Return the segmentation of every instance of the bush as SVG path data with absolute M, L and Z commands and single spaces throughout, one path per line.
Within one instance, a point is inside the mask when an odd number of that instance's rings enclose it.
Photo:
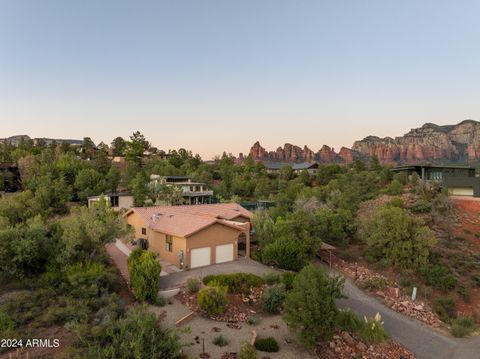
M 152 252 L 138 248 L 131 253 L 128 259 L 128 269 L 132 288 L 137 298 L 142 301 L 156 302 L 158 295 L 158 287 L 161 270 L 161 264 L 156 260 L 155 256 Z
M 378 207 L 371 216 L 362 221 L 361 228 L 361 236 L 367 244 L 366 254 L 372 259 L 376 261 L 380 261 L 386 265 L 397 266 L 410 271 L 416 271 L 427 265 L 431 248 L 435 247 L 436 241 L 434 233 L 427 227 L 422 220 L 413 216 L 403 209 L 396 207 Z
M 250 316 L 249 318 L 248 316 L 247 322 L 246 320 L 247 324 L 248 324 L 253 326 L 258 324 L 260 321 L 259 317 L 255 316 Z
M 196 293 L 199 291 L 200 287 L 200 280 L 196 277 L 191 277 L 187 279 L 187 283 L 186 284 L 187 288 L 190 293 Z
M 292 239 L 282 237 L 267 245 L 262 252 L 262 262 L 269 265 L 273 265 L 286 270 L 300 271 L 306 264 L 308 256 L 304 247 Z
M 457 283 L 457 279 L 453 275 L 449 268 L 441 265 L 426 265 L 421 271 L 421 273 L 425 279 L 426 284 L 430 285 L 445 292 L 450 290 L 454 288 Z
M 400 195 L 403 193 L 403 185 L 397 180 L 393 180 L 387 187 L 385 190 L 386 193 L 393 196 Z
M 99 263 L 87 261 L 85 264 L 81 263 L 74 264 L 67 269 L 66 277 L 68 285 L 68 289 L 71 294 L 76 297 L 87 298 L 97 297 L 106 291 L 111 288 L 113 279 L 111 273 L 108 273 L 104 265 Z
M 366 290 L 369 291 L 381 290 L 392 285 L 392 281 L 391 281 L 384 277 L 380 276 L 377 276 L 379 275 L 368 278 L 361 283 L 361 287 Z
M 270 273 L 266 273 L 263 277 L 264 282 L 268 285 L 273 285 L 278 283 L 281 281 L 280 274 L 279 274 L 275 272 L 268 272 Z
M 239 356 L 239 359 L 256 359 L 257 357 L 257 355 L 255 347 L 250 344 L 251 343 L 245 342 L 241 345 Z
M 282 281 L 287 291 L 292 289 L 294 280 L 297 274 L 296 272 L 284 272 L 282 275 Z
M 1 337 L 5 338 L 9 336 L 12 332 L 15 326 L 15 321 L 6 313 L 0 310 L 0 339 Z
M 279 346 L 275 339 L 271 337 L 267 337 L 269 338 L 257 338 L 254 345 L 256 349 L 263 352 L 267 352 L 271 353 L 280 351 L 279 350 Z
M 401 197 L 395 197 L 391 199 L 387 204 L 388 207 L 393 207 L 404 208 L 404 203 Z
M 200 308 L 206 312 L 209 316 L 213 316 L 218 315 L 224 313 L 228 304 L 227 292 L 227 288 L 224 286 L 220 286 L 219 283 L 210 282 L 209 286 L 200 290 L 197 301 Z
M 420 199 L 414 203 L 407 208 L 413 213 L 416 214 L 427 213 L 431 212 L 432 208 L 432 203 L 426 200 Z
M 210 285 L 210 283 L 215 282 L 221 286 L 227 287 L 228 293 L 241 293 L 245 294 L 249 293 L 251 288 L 260 287 L 264 282 L 262 278 L 253 274 L 247 273 L 235 273 L 231 274 L 209 275 L 204 277 L 203 282 L 206 285 Z
M 480 274 L 476 274 L 478 275 L 474 275 L 472 278 L 474 281 L 476 285 L 476 286 L 480 287 Z
M 383 342 L 388 339 L 388 335 L 385 330 L 379 313 L 377 313 L 375 317 L 371 319 L 366 319 L 359 333 L 363 340 L 369 344 L 374 344 Z
M 224 336 L 222 335 L 221 335 L 214 337 L 214 339 L 212 341 L 213 344 L 217 346 L 222 347 L 226 346 L 229 344 L 229 340 Z
M 449 297 L 438 297 L 435 302 L 433 307 L 434 311 L 438 314 L 441 320 L 447 323 L 448 323 L 457 316 L 455 302 L 453 298 Z
M 350 308 L 345 310 L 339 310 L 337 314 L 336 320 L 336 324 L 341 330 L 346 331 L 353 333 L 360 331 L 364 323 L 360 317 L 354 312 Z
M 341 298 L 344 280 L 337 277 L 329 277 L 323 270 L 312 265 L 308 265 L 298 274 L 293 283 L 293 289 L 287 293 L 284 303 L 284 320 L 292 330 L 304 344 L 312 346 L 316 344 L 319 340 L 327 340 L 331 338 L 334 332 L 336 323 L 337 309 L 335 303 L 335 298 Z
M 458 318 L 454 320 L 452 324 L 451 331 L 452 335 L 456 337 L 464 337 L 470 334 L 474 331 L 476 327 L 474 319 L 470 317 L 466 316 L 459 316 Z
M 263 294 L 262 299 L 262 308 L 267 312 L 273 314 L 279 313 L 282 307 L 285 297 L 286 293 L 284 287 L 281 285 L 278 285 L 267 288 Z
M 470 286 L 467 285 L 463 283 L 459 285 L 458 292 L 466 303 L 470 303 L 471 299 L 471 290 Z

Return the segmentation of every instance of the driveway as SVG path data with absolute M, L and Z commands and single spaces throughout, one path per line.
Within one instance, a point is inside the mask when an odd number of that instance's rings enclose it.
M 417 359 L 480 359 L 480 338 L 459 339 L 459 338 L 448 337 L 431 328 L 426 326 L 415 320 L 409 318 L 392 310 L 381 303 L 376 299 L 367 295 L 363 292 L 348 278 L 345 283 L 344 294 L 349 298 L 338 300 L 337 304 L 340 308 L 350 308 L 362 316 L 373 317 L 377 312 L 381 314 L 384 325 L 387 331 L 393 339 L 404 345 L 415 354 Z
M 241 258 L 236 261 L 213 265 L 170 274 L 167 276 L 160 278 L 159 288 L 162 290 L 174 288 L 185 284 L 188 278 L 196 276 L 202 278 L 208 275 L 213 274 L 213 275 L 220 274 L 237 273 L 241 272 L 252 273 L 261 276 L 269 272 L 277 271 L 276 269 L 264 265 L 248 258 Z

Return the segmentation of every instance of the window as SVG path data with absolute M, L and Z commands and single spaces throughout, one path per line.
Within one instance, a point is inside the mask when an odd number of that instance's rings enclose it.
M 110 198 L 111 206 L 114 207 L 118 207 L 119 205 L 119 196 L 111 196 Z
M 146 228 L 142 228 L 141 233 L 143 234 L 141 235 L 146 235 L 147 233 L 146 232 Z
M 173 239 L 171 235 L 166 235 L 166 239 L 165 246 L 166 251 L 171 252 L 172 252 L 173 248 Z

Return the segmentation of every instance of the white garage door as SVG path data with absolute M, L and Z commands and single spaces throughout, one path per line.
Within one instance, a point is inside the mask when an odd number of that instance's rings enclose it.
M 210 265 L 211 263 L 211 251 L 210 247 L 204 247 L 200 248 L 192 249 L 190 255 L 190 268 L 194 268 L 204 266 Z
M 233 252 L 234 252 L 233 248 L 233 244 L 227 244 L 223 245 L 220 245 L 216 246 L 216 263 L 221 263 L 233 261 Z
M 473 196 L 474 193 L 473 188 L 463 187 L 456 187 L 454 188 L 449 188 L 449 194 L 453 195 L 462 196 Z

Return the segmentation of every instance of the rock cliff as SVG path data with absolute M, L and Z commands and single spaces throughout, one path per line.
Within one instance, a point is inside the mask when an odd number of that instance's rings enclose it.
M 427 122 L 421 128 L 412 129 L 403 136 L 393 138 L 389 137 L 381 138 L 374 136 L 369 136 L 354 143 L 351 149 L 344 147 L 338 152 L 326 145 L 316 152 L 307 147 L 302 148 L 288 143 L 274 151 L 267 151 L 258 141 L 252 146 L 249 152 L 253 159 L 259 161 L 290 162 L 305 162 L 316 161 L 322 163 L 350 163 L 357 159 L 366 159 L 376 156 L 383 164 L 393 164 L 442 161 L 457 162 L 462 162 L 474 160 L 480 160 L 480 122 L 471 120 L 465 120 L 456 125 L 449 125 L 441 126 Z

